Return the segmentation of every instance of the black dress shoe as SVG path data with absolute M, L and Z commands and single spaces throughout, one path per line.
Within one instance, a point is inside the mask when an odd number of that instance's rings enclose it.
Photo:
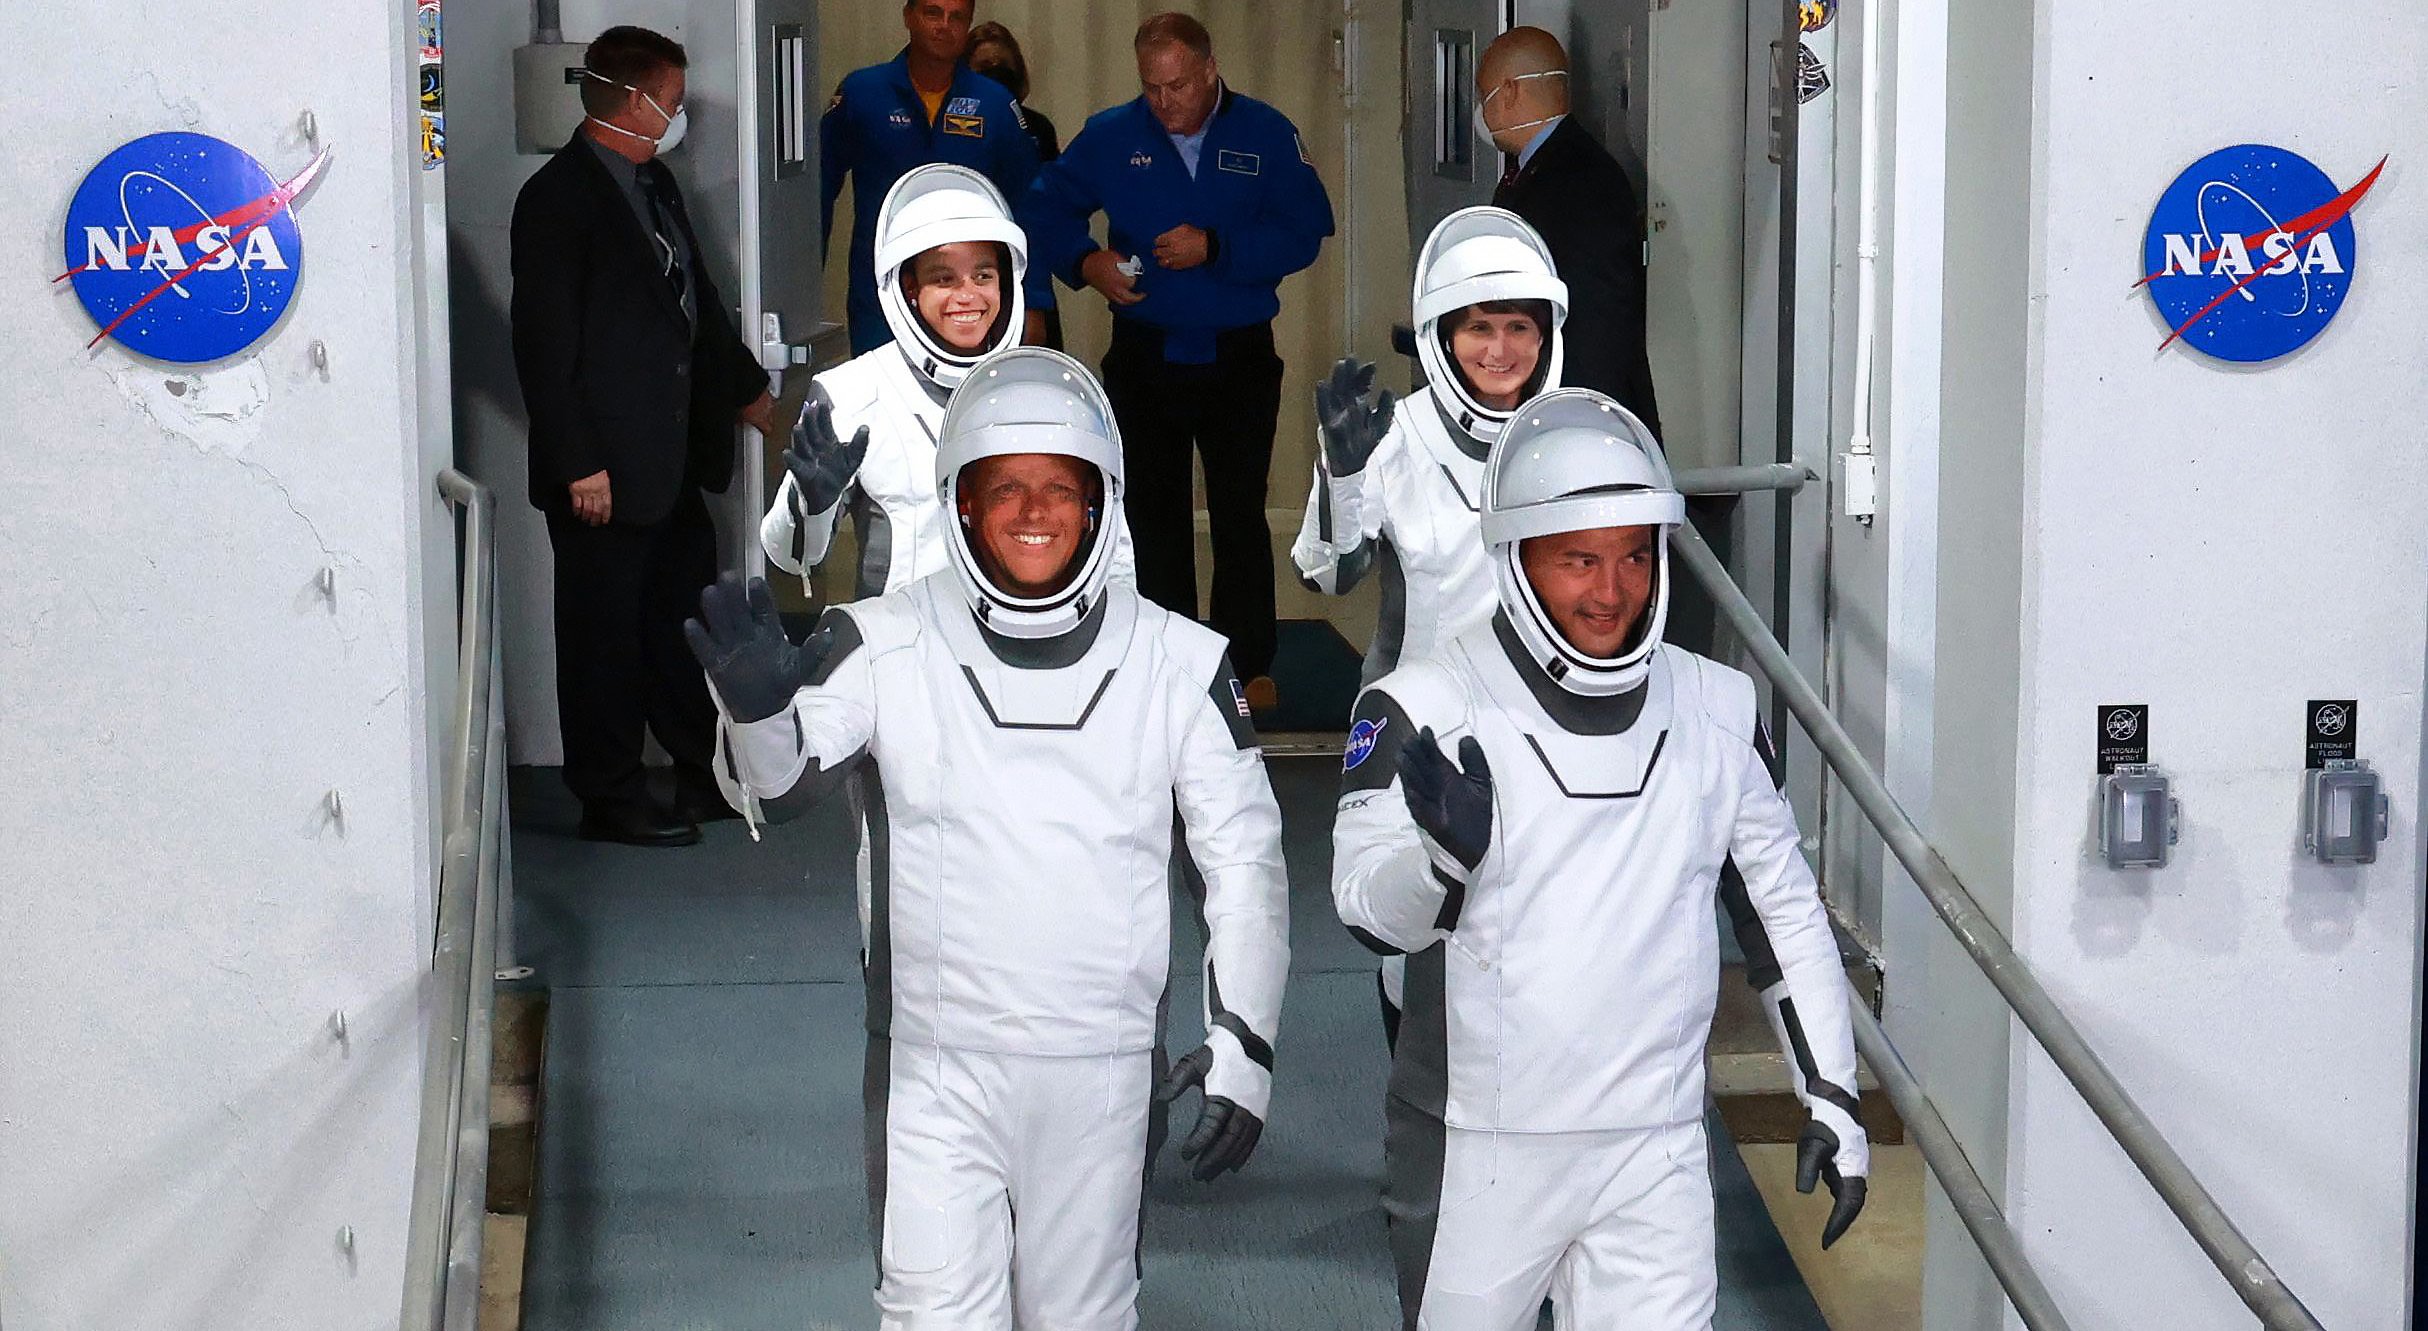
M 702 839 L 698 827 L 681 815 L 670 815 L 650 805 L 586 808 L 580 823 L 578 835 L 583 840 L 651 847 L 670 847 L 696 844 Z

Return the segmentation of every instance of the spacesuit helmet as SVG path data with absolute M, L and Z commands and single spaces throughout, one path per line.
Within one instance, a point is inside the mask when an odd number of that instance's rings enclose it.
M 1520 405 L 1486 463 L 1479 519 L 1503 610 L 1526 652 L 1561 688 L 1586 697 L 1628 692 L 1643 683 L 1664 630 L 1670 587 L 1668 533 L 1685 521 L 1684 503 L 1654 435 L 1631 413 L 1598 391 L 1572 388 L 1549 392 Z M 1615 657 L 1590 656 L 1570 641 L 1546 609 L 1521 563 L 1520 547 L 1527 539 L 1566 532 L 1629 526 L 1656 527 L 1658 555 L 1650 597 L 1637 624 Z
M 1483 302 L 1546 302 L 1552 314 L 1534 372 L 1520 393 L 1520 403 L 1560 384 L 1563 353 L 1561 330 L 1567 311 L 1568 292 L 1539 233 L 1515 214 L 1500 208 L 1481 206 L 1462 209 L 1444 218 L 1431 232 L 1416 258 L 1413 303 L 1418 358 L 1429 384 L 1434 384 L 1461 428 L 1486 445 L 1498 438 L 1513 412 L 1481 403 L 1448 345 L 1452 322 L 1461 311 Z
M 1044 347 L 1017 346 L 995 353 L 973 367 L 947 404 L 938 438 L 936 480 L 947 519 L 949 556 L 973 611 L 984 626 L 1005 636 L 1031 639 L 1057 636 L 1078 626 L 1104 598 L 1122 522 L 1123 475 L 1118 431 L 1105 390 L 1076 359 Z M 998 584 L 979 546 L 980 534 L 962 506 L 962 488 L 974 465 L 996 457 L 1038 454 L 1069 456 L 1093 469 L 1099 482 L 1081 539 L 1064 576 L 1052 590 L 1030 596 Z
M 874 265 L 879 303 L 897 345 L 917 373 L 928 382 L 949 393 L 985 355 L 1019 343 L 1024 325 L 1023 280 L 1028 256 L 1024 232 L 1014 223 L 1002 195 L 983 175 L 961 166 L 931 162 L 904 174 L 885 195 L 874 224 Z M 905 267 L 926 251 L 957 242 L 991 242 L 1002 246 L 1010 256 L 1009 270 L 1001 275 L 1001 302 L 987 341 L 974 351 L 954 348 L 929 327 L 901 283 Z

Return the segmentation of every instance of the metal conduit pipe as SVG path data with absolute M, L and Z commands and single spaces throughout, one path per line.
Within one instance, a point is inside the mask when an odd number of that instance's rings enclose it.
M 534 43 L 544 45 L 558 44 L 562 42 L 560 7 L 559 0 L 534 0 Z
M 466 513 L 459 612 L 458 695 L 455 701 L 455 758 L 442 811 L 442 849 L 433 955 L 424 993 L 425 1036 L 416 1166 L 409 1221 L 402 1331 L 441 1331 L 446 1308 L 446 1262 L 456 1190 L 467 1071 L 465 1045 L 470 1034 L 481 877 L 485 860 L 487 775 L 495 760 L 490 741 L 496 730 L 493 704 L 497 691 L 494 594 L 493 493 L 460 472 L 447 468 L 436 482 L 443 498 Z
M 1767 491 L 1792 492 L 1799 490 L 1814 477 L 1802 466 L 1786 463 L 1772 463 L 1691 469 L 1676 472 L 1673 478 L 1681 493 L 1689 495 L 1720 495 Z
M 1866 1000 L 1857 993 L 1850 1003 L 1856 1045 L 1896 1109 L 1910 1139 L 1918 1148 L 2028 1331 L 2070 1331 L 2069 1325 L 2026 1257 L 2006 1217 L 1948 1126 L 1871 1012 Z
M 1670 547 L 1711 594 L 1718 608 L 1883 840 L 1973 960 L 2247 1306 L 2273 1331 L 2323 1331 L 2321 1325 L 2249 1242 L 2110 1071 L 1871 769 L 1813 687 L 1800 673 L 1713 552 L 1688 525 L 1672 532 Z

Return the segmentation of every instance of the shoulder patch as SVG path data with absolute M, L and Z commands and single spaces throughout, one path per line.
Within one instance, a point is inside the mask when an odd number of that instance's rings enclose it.
M 1391 721 L 1390 717 L 1384 716 L 1373 720 L 1358 720 L 1351 729 L 1344 750 L 1343 773 L 1355 770 L 1372 756 L 1380 737 Z
M 1222 717 L 1236 749 L 1246 751 L 1258 748 L 1258 739 L 1244 690 L 1225 652 L 1219 659 L 1208 695 L 1218 714 Z

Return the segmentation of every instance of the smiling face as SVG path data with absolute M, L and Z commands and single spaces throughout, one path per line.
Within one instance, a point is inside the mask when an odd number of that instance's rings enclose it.
M 1100 483 L 1093 468 L 1076 458 L 1057 454 L 1014 454 L 981 459 L 969 465 L 956 489 L 961 518 L 972 534 L 971 547 L 987 577 L 1002 592 L 1025 600 L 1050 596 L 1068 584 L 1085 543 Z
M 1625 651 L 1651 600 L 1658 570 L 1659 534 L 1654 526 L 1642 525 L 1558 533 L 1524 540 L 1519 549 L 1521 567 L 1541 605 L 1570 645 L 1585 656 L 1601 659 L 1617 658 Z
M 903 270 L 904 289 L 923 323 L 944 345 L 961 352 L 975 352 L 987 344 L 1002 303 L 1004 275 L 1002 247 L 994 242 L 953 242 L 918 254 Z
M 1493 312 L 1482 306 L 1471 306 L 1459 312 L 1451 330 L 1450 351 L 1476 401 L 1496 410 L 1514 410 L 1541 357 L 1544 339 L 1542 326 L 1535 315 L 1522 311 Z

